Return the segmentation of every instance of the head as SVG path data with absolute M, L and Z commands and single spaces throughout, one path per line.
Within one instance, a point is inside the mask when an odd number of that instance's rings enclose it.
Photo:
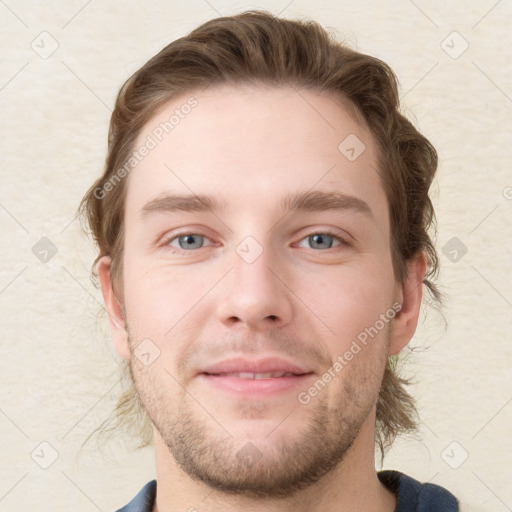
M 415 405 L 396 369 L 397 355 L 413 336 L 424 285 L 438 306 L 442 297 L 435 283 L 439 260 L 428 232 L 436 220 L 428 192 L 438 164 L 435 149 L 399 111 L 397 80 L 387 64 L 335 41 L 317 23 L 277 19 L 261 11 L 214 19 L 167 46 L 126 81 L 118 95 L 110 123 L 108 152 L 104 172 L 88 191 L 80 206 L 99 249 L 97 263 L 114 341 L 133 386 L 118 400 L 119 419 L 143 418 L 143 444 L 150 442 L 152 430 L 168 445 L 176 460 L 187 472 L 227 490 L 269 491 L 272 482 L 283 491 L 320 477 L 343 458 L 368 420 L 375 428 L 375 440 L 383 452 L 399 433 L 415 429 Z M 209 388 L 197 373 L 223 356 L 271 354 L 299 361 L 314 377 L 304 389 L 296 389 L 297 401 L 251 400 L 231 406 L 220 396 L 215 419 L 191 395 L 210 401 Z M 262 470 L 245 473 L 239 453 L 256 452 Z M 265 461 L 276 467 L 276 456 L 287 470 L 265 479 Z M 140 346 L 155 359 L 147 366 L 136 352 Z M 228 473 L 242 475 L 230 488 L 221 478 Z M 163 197 L 172 193 L 182 198 L 173 202 Z M 343 208 L 323 210 L 329 201 Z M 219 464 L 228 447 L 233 456 Z M 334 198 L 331 192 L 362 200 Z M 216 471 L 206 466 L 216 460 Z

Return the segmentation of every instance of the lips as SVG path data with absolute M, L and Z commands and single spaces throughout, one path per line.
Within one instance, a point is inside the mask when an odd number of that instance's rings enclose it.
M 197 377 L 199 382 L 206 386 L 209 391 L 213 389 L 227 395 L 232 399 L 250 400 L 277 397 L 287 393 L 295 392 L 313 378 L 314 372 L 304 365 L 300 365 L 278 357 L 269 357 L 257 360 L 253 360 L 242 358 L 231 358 L 206 366 L 199 371 Z M 216 398 L 220 397 L 217 393 Z
M 263 373 L 243 372 L 232 372 L 228 373 L 211 374 L 216 375 L 222 377 L 235 377 L 243 379 L 266 379 L 286 377 L 296 376 L 296 374 L 289 372 L 267 372 Z
M 274 357 L 256 360 L 250 360 L 242 358 L 235 358 L 224 360 L 201 369 L 198 373 L 203 374 L 227 377 L 237 377 L 243 379 L 266 379 L 298 376 L 311 373 L 311 370 L 281 358 Z

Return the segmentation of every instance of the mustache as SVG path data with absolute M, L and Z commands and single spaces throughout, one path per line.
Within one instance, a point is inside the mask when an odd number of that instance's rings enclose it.
M 192 340 L 188 343 L 184 342 L 178 350 L 177 359 L 178 366 L 186 372 L 212 361 L 217 360 L 225 356 L 236 357 L 270 355 L 304 363 L 315 368 L 329 368 L 333 363 L 331 357 L 321 344 L 313 340 L 306 342 L 292 335 L 274 332 L 270 334 L 256 334 L 243 336 L 233 333 L 207 340 Z

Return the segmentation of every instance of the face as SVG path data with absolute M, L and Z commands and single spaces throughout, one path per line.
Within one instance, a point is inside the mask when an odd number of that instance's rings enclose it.
M 130 174 L 126 199 L 122 305 L 127 336 L 119 329 L 114 335 L 117 352 L 130 359 L 139 395 L 156 431 L 175 463 L 190 476 L 224 491 L 255 496 L 280 496 L 309 485 L 334 468 L 345 457 L 364 424 L 374 424 L 375 405 L 388 355 L 397 351 L 411 338 L 393 327 L 400 317 L 395 306 L 405 298 L 393 275 L 389 238 L 390 230 L 386 197 L 377 171 L 377 147 L 368 131 L 355 120 L 350 111 L 330 96 L 291 88 L 238 87 L 222 86 L 174 99 L 147 124 L 136 141 L 139 148 L 193 95 L 196 103 L 145 157 Z

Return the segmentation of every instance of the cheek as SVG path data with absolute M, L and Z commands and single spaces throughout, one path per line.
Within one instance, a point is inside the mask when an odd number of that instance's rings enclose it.
M 131 330 L 150 338 L 161 339 L 172 335 L 172 331 L 181 321 L 184 317 L 192 313 L 195 306 L 208 291 L 211 286 L 208 276 L 190 268 L 180 267 L 175 265 L 166 267 L 150 265 L 146 262 L 139 262 L 134 259 L 126 261 L 125 270 L 125 283 L 124 294 L 126 313 L 130 323 Z
M 300 290 L 297 294 L 311 310 L 329 328 L 331 341 L 340 349 L 367 328 L 374 325 L 377 320 L 391 308 L 393 285 L 391 276 L 381 268 L 372 271 L 370 266 L 366 266 L 357 270 L 353 267 L 341 269 L 320 282 L 316 279 L 301 278 Z
M 283 269 L 289 288 L 278 288 L 293 306 L 294 316 L 290 321 L 295 325 L 307 324 L 339 352 L 365 329 L 371 326 L 391 307 L 393 282 L 391 267 L 384 266 L 377 255 L 368 253 L 355 260 L 338 265 L 326 265 L 306 263 L 294 272 L 293 267 Z M 220 262 L 216 264 L 178 265 L 166 265 L 162 260 L 153 262 L 132 254 L 126 257 L 124 267 L 125 305 L 131 329 L 146 337 L 158 339 L 171 337 L 185 327 L 187 320 L 201 318 L 203 323 L 211 320 L 218 307 L 218 300 L 225 295 L 222 289 L 226 284 L 219 281 L 226 272 L 226 266 Z

